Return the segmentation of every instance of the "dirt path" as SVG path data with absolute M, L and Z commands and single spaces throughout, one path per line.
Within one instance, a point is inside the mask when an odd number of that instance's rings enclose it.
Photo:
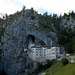
M 42 72 L 37 75 L 45 75 L 47 73 L 44 72 Z

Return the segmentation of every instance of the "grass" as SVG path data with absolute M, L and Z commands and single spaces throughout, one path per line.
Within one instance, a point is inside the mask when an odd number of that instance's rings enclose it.
M 75 53 L 74 53 L 69 56 L 75 56 Z
M 50 68 L 46 70 L 46 74 L 44 75 L 75 75 L 75 63 L 71 63 L 64 66 L 62 65 L 61 61 L 55 64 Z

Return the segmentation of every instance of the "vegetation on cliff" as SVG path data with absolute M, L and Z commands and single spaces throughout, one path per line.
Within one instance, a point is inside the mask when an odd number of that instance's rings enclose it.
M 68 25 L 68 27 L 65 27 L 65 24 L 67 24 L 67 23 L 70 20 L 70 17 L 71 17 L 72 21 L 75 20 L 75 13 L 72 11 L 72 12 L 70 12 L 69 14 L 66 14 L 65 12 L 63 16 L 60 16 L 58 17 L 58 15 L 57 14 L 53 14 L 53 16 L 52 15 L 47 15 L 47 13 L 46 13 L 41 16 L 40 20 L 39 20 L 39 23 L 42 28 L 47 31 L 54 31 L 55 33 L 57 33 L 58 36 L 58 42 L 61 46 L 64 46 L 66 52 L 68 52 L 68 53 L 75 53 L 75 25 L 72 25 L 73 22 L 71 22 L 71 25 Z M 62 25 L 61 23 L 63 19 L 66 19 L 67 21 L 65 23 L 63 27 L 61 27 Z M 74 29 L 71 28 L 73 26 Z M 69 23 L 70 24 L 70 23 Z
M 58 36 L 58 43 L 65 48 L 65 51 L 69 53 L 74 53 L 75 51 L 75 24 L 74 26 L 74 30 L 72 31 L 71 27 L 72 25 L 69 26 L 69 29 L 66 27 L 62 27 L 61 29 L 61 24 L 62 20 L 66 18 L 68 20 L 64 23 L 68 22 L 69 18 L 70 17 L 75 20 L 75 13 L 73 11 L 68 14 L 65 13 L 63 16 L 59 16 L 59 18 L 57 14 L 50 15 L 52 14 L 48 15 L 47 12 L 42 15 L 40 14 L 38 14 L 39 18 L 39 27 L 40 27 L 45 31 L 50 31 L 55 32 Z M 22 13 L 22 11 L 18 12 L 18 11 L 12 15 L 8 15 L 10 16 L 6 15 L 6 19 L 5 20 L 1 20 L 0 23 L 0 41 L 1 39 L 2 34 L 3 35 L 5 28 L 9 25 L 11 25 L 14 21 L 18 22 L 17 21 L 21 15 Z M 33 10 L 35 9 L 31 8 L 31 9 L 27 9 L 27 10 L 31 11 L 30 16 L 33 21 L 35 17 L 35 15 L 34 17 L 33 12 L 37 12 Z M 68 31 L 66 30 L 68 29 Z M 3 27 L 4 26 L 6 27 Z

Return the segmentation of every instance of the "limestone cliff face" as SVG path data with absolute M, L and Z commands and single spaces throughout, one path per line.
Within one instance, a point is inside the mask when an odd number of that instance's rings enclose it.
M 68 17 L 66 17 L 61 20 L 60 25 L 61 29 L 65 29 L 68 33 L 71 29 L 72 34 L 73 33 L 75 32 L 75 17 L 73 16 L 74 17 L 70 16 Z
M 2 37 L 1 36 L 0 52 L 0 72 L 4 69 L 5 72 L 9 75 L 23 75 L 23 74 L 25 75 L 27 69 L 28 73 L 34 72 L 33 71 L 39 66 L 37 66 L 38 64 L 36 63 L 39 63 L 34 61 L 28 57 L 28 54 L 32 45 L 47 46 L 52 46 L 52 45 L 57 43 L 58 41 L 57 35 L 63 30 L 64 30 L 69 33 L 74 32 L 75 34 L 75 16 L 69 15 L 71 16 L 62 17 L 62 19 L 60 21 L 60 26 L 58 23 L 53 20 L 55 22 L 48 22 L 48 21 L 52 19 L 47 20 L 48 23 L 49 24 L 48 26 L 46 25 L 47 23 L 45 23 L 46 21 L 43 21 L 45 20 L 49 18 L 47 17 L 48 18 L 44 18 L 45 15 L 42 17 L 43 16 L 39 14 L 35 11 L 31 10 L 23 10 L 17 17 L 17 18 L 14 16 L 16 19 L 12 19 L 12 17 L 10 21 L 8 18 L 8 22 L 6 18 L 6 20 L 4 24 L 2 25 L 5 30 Z M 45 25 L 40 25 L 39 21 L 41 21 L 43 22 L 40 23 Z M 57 32 L 57 26 L 59 26 L 58 30 Z M 27 51 L 24 51 L 24 49 L 27 49 Z M 56 25 L 57 24 L 59 25 L 55 26 L 53 25 Z M 42 18 L 45 19 L 43 20 L 42 21 Z M 11 17 L 7 17 L 9 18 Z M 49 26 L 49 29 L 48 27 Z
M 8 75 L 23 75 L 23 72 L 24 74 L 26 69 L 30 72 L 34 71 L 35 68 L 36 70 L 37 64 L 37 63 L 33 61 L 33 60 L 28 57 L 28 53 L 27 52 L 23 52 L 25 51 L 23 50 L 27 48 L 28 50 L 28 46 L 31 42 L 32 43 L 42 46 L 46 45 L 47 46 L 51 46 L 53 42 L 54 43 L 58 43 L 56 42 L 58 41 L 56 33 L 52 32 L 43 31 L 40 27 L 38 21 L 39 21 L 39 17 L 40 15 L 35 12 L 31 13 L 31 11 L 27 10 L 26 12 L 25 10 L 17 21 L 15 20 L 12 24 L 7 26 L 5 30 L 4 34 L 1 39 L 2 44 L 3 42 L 3 47 L 2 60 L 1 60 L 3 64 L 3 67 L 5 71 Z

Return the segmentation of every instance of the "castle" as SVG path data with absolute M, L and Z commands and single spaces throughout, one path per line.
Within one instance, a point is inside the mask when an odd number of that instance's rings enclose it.
M 33 44 L 29 44 L 28 49 L 29 47 L 29 51 L 28 56 L 33 60 L 37 62 L 41 62 L 40 63 L 45 61 L 48 60 L 59 59 L 61 55 L 61 51 L 60 53 L 61 50 L 59 46 L 50 46 L 52 47 L 44 46 L 43 47 L 38 45 Z M 24 51 L 27 51 L 27 49 L 24 49 Z
M 31 54 L 30 52 L 29 57 L 35 61 L 40 62 L 46 61 L 48 58 L 48 60 L 57 59 L 60 55 L 60 47 L 52 47 L 50 48 L 46 47 L 42 47 L 34 46 L 32 47 L 31 48 Z

